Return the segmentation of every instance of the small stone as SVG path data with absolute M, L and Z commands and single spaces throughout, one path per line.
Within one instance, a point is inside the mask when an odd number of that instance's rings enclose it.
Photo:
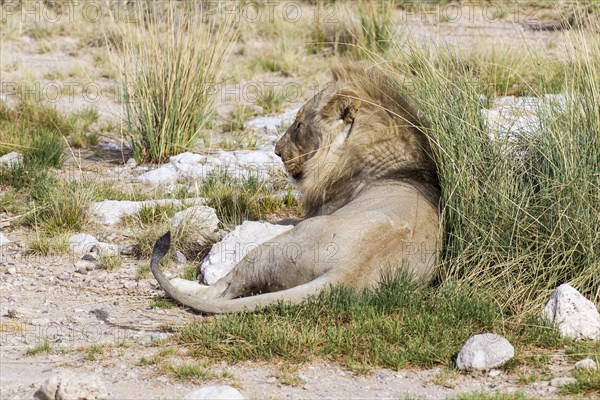
M 78 271 L 78 272 L 82 270 L 87 272 L 88 271 L 94 270 L 96 268 L 96 264 L 93 262 L 88 261 L 84 260 L 78 260 L 75 264 L 76 271 Z
M 542 313 L 542 317 L 550 323 L 558 328 L 561 336 L 576 339 L 587 339 L 596 340 L 600 339 L 600 315 L 594 304 L 583 296 L 578 291 L 568 284 L 562 284 L 552 292 L 551 296 Z
M 61 280 L 66 281 L 70 279 L 70 275 L 68 273 L 62 272 L 57 275 L 57 278 Z
M 137 287 L 137 283 L 134 281 L 126 281 L 123 283 L 123 287 L 126 289 L 132 289 L 136 287 Z
M 595 361 L 589 358 L 587 358 L 577 362 L 575 365 L 575 369 L 582 370 L 596 370 L 597 368 Z
M 7 244 L 14 242 L 7 237 L 0 231 L 0 246 Z
M 102 400 L 108 398 L 108 392 L 104 384 L 99 377 L 95 376 L 82 375 L 78 374 L 76 376 L 70 373 L 61 372 L 53 375 L 45 381 L 34 395 L 34 399 L 39 400 L 54 400 L 87 399 Z
M 76 269 L 76 272 L 82 275 L 87 275 L 88 271 L 85 267 L 80 267 Z
M 123 165 L 126 167 L 130 168 L 134 168 L 138 165 L 134 158 L 129 158 L 125 164 Z
M 87 254 L 85 254 L 82 258 L 83 261 L 86 261 L 94 263 L 98 260 L 96 258 L 95 256 L 89 253 Z
M 514 348 L 506 339 L 498 335 L 491 333 L 472 335 L 460 351 L 457 357 L 456 362 L 457 367 L 462 370 L 488 370 L 499 366 L 505 363 L 514 356 Z
M 187 258 L 182 252 L 178 251 L 176 251 L 174 255 L 177 262 L 178 262 L 183 264 L 187 262 Z
M 21 319 L 25 318 L 27 314 L 25 310 L 21 308 L 9 308 L 7 312 L 7 316 L 10 318 L 17 319 Z
M 10 275 L 15 275 L 16 273 L 16 268 L 13 266 L 7 268 L 7 273 Z
M 557 377 L 559 378 L 555 378 L 550 381 L 549 385 L 553 387 L 560 387 L 564 386 L 568 384 L 576 383 L 578 381 L 574 378 L 570 377 Z
M 206 386 L 200 389 L 195 390 L 186 394 L 183 398 L 183 400 L 242 400 L 246 399 L 238 390 L 230 386 L 224 385 L 218 385 L 214 386 Z
M 127 244 L 120 247 L 120 254 L 122 255 L 131 256 L 136 254 L 137 252 L 137 245 L 133 244 Z
M 492 369 L 488 374 L 489 377 L 494 378 L 495 378 L 501 375 L 502 373 L 501 371 L 496 369 Z

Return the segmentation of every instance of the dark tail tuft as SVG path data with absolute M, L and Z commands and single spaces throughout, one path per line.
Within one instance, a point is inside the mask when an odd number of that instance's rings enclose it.
M 158 261 L 169 251 L 171 243 L 171 234 L 169 230 L 168 232 L 158 239 L 155 244 L 153 249 L 152 258 L 153 262 L 154 260 Z

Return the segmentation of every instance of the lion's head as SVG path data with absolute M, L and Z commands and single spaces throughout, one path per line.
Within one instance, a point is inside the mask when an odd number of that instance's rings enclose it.
M 330 213 L 349 202 L 365 187 L 387 179 L 407 181 L 426 191 L 427 197 L 436 202 L 439 195 L 439 187 L 435 164 L 432 159 L 429 142 L 423 131 L 424 123 L 413 108 L 401 94 L 399 86 L 372 67 L 356 64 L 333 68 L 333 83 L 309 100 L 299 111 L 294 122 L 277 143 L 275 151 L 281 158 L 289 174 L 296 180 L 303 195 L 303 201 L 308 217 Z
M 311 99 L 299 110 L 293 123 L 276 145 L 275 152 L 282 160 L 289 174 L 298 181 L 303 181 L 306 163 L 314 156 L 320 148 L 331 147 L 337 138 L 343 141 L 347 134 L 346 132 L 354 121 L 357 112 L 361 105 L 358 93 L 351 89 L 332 90 L 329 88 L 322 91 Z

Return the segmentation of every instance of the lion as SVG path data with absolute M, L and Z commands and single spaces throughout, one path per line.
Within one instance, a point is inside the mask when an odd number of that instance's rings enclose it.
M 430 280 L 434 273 L 439 231 L 439 206 L 440 188 L 436 166 L 425 131 L 427 124 L 401 93 L 400 88 L 373 66 L 354 64 L 332 68 L 333 82 L 312 98 L 299 110 L 293 123 L 276 144 L 275 153 L 281 158 L 288 173 L 298 186 L 306 213 L 305 218 L 290 230 L 250 251 L 228 274 L 211 286 L 177 278 L 168 281 L 159 268 L 159 262 L 170 248 L 170 233 L 166 234 L 155 243 L 150 265 L 154 276 L 167 295 L 183 305 L 201 313 L 215 314 L 248 311 L 280 302 L 296 304 L 336 284 L 355 289 L 378 286 L 385 271 L 404 270 L 420 280 Z

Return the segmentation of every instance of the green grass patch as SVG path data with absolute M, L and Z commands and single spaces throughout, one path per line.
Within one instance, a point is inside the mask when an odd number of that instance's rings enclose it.
M 183 279 L 189 280 L 191 281 L 195 281 L 198 279 L 198 275 L 199 269 L 197 265 L 191 264 L 186 264 L 184 268 Z
M 259 96 L 257 100 L 257 104 L 262 107 L 266 114 L 275 113 L 281 111 L 282 106 L 285 102 L 285 98 L 282 92 L 277 90 L 273 86 L 268 86 L 261 91 Z
M 416 282 L 404 276 L 385 278 L 378 290 L 366 290 L 357 294 L 348 289 L 336 288 L 311 299 L 301 306 L 277 305 L 256 312 L 225 316 L 188 325 L 178 333 L 177 342 L 190 348 L 191 355 L 232 362 L 245 360 L 284 361 L 303 363 L 319 357 L 338 362 L 356 371 L 366 371 L 375 367 L 398 369 L 414 366 L 429 367 L 439 364 L 451 366 L 455 356 L 467 339 L 474 333 L 493 332 L 504 335 L 514 344 L 526 343 L 530 346 L 545 347 L 550 344 L 554 346 L 562 344 L 556 331 L 538 324 L 504 327 L 502 311 L 493 298 L 474 292 L 468 287 L 448 283 L 435 289 Z
M 218 173 L 209 176 L 201 188 L 200 195 L 208 200 L 207 205 L 214 208 L 219 219 L 225 226 L 233 226 L 238 225 L 247 220 L 261 220 L 266 219 L 268 215 L 282 212 L 301 213 L 300 205 L 291 195 L 282 199 L 273 194 L 278 189 L 267 185 L 264 181 L 252 176 L 246 179 L 232 177 L 226 173 Z
M 491 393 L 481 392 L 465 393 L 458 395 L 454 397 L 447 397 L 448 400 L 533 400 L 538 398 L 529 395 L 523 392 L 519 392 L 512 393 L 505 393 L 497 392 Z
M 143 263 L 141 264 L 140 264 L 136 272 L 136 280 L 142 280 L 148 278 L 150 275 L 150 267 L 148 263 Z
M 236 131 L 231 133 L 229 137 L 225 137 L 221 139 L 219 143 L 219 147 L 224 150 L 256 149 L 258 148 L 258 138 L 254 132 L 250 130 L 244 130 L 240 131 Z
M 181 211 L 181 207 L 170 203 L 165 204 L 161 204 L 143 205 L 137 215 L 138 220 L 140 224 L 144 225 L 163 222 L 167 221 L 175 215 L 179 211 Z
M 170 299 L 163 297 L 158 297 L 150 301 L 149 307 L 153 309 L 154 308 L 168 309 L 173 308 L 174 304 Z
M 222 127 L 223 132 L 234 132 L 243 131 L 245 128 L 245 122 L 256 115 L 256 112 L 251 107 L 244 105 L 237 107 L 235 107 L 227 121 Z
M 44 353 L 49 354 L 53 352 L 53 348 L 48 341 L 45 341 L 33 347 L 26 350 L 25 355 L 28 356 L 33 356 Z
M 17 194 L 12 191 L 8 191 L 0 195 L 0 213 L 13 213 L 18 211 Z
M 193 380 L 198 379 L 202 380 L 215 378 L 217 376 L 214 371 L 209 368 L 207 363 L 199 362 L 195 362 L 193 363 L 182 363 L 180 364 L 166 363 L 163 365 L 163 369 L 168 372 L 172 373 L 176 378 L 184 380 Z
M 27 205 L 27 212 L 19 222 L 38 228 L 51 236 L 69 231 L 80 230 L 88 221 L 88 208 L 90 200 L 90 184 L 83 182 L 61 182 L 51 170 L 61 168 L 65 159 L 65 149 L 68 140 L 86 131 L 98 118 L 98 112 L 91 107 L 67 116 L 60 114 L 56 109 L 40 103 L 29 101 L 25 99 L 12 108 L 0 101 L 0 155 L 14 151 L 21 153 L 23 157 L 21 162 L 0 168 L 0 185 L 7 185 L 19 191 L 19 202 Z M 48 246 L 49 240 L 41 239 L 33 243 L 33 251 L 40 254 L 54 253 Z
M 99 344 L 95 344 L 90 346 L 89 346 L 85 352 L 84 359 L 86 361 L 96 361 L 100 359 L 104 356 L 104 350 L 103 345 Z
M 597 368 L 596 370 L 575 370 L 572 374 L 577 381 L 561 387 L 561 393 L 566 394 L 584 394 L 587 396 L 596 396 L 600 395 L 600 372 Z
M 68 253 L 69 249 L 68 235 L 63 235 L 65 234 L 51 236 L 40 232 L 36 232 L 29 237 L 28 244 L 28 250 L 30 254 L 42 256 L 56 256 L 66 254 Z
M 90 186 L 81 181 L 63 182 L 62 181 L 51 185 L 45 185 L 39 188 L 32 187 L 32 193 L 39 191 L 39 200 L 33 204 L 33 210 L 23 218 L 23 224 L 38 227 L 50 235 L 54 235 L 66 232 L 75 231 L 81 231 L 90 220 L 89 208 L 92 197 Z
M 98 262 L 101 268 L 105 269 L 109 271 L 113 271 L 118 269 L 122 267 L 123 263 L 123 258 L 118 255 L 101 254 L 98 258 Z

